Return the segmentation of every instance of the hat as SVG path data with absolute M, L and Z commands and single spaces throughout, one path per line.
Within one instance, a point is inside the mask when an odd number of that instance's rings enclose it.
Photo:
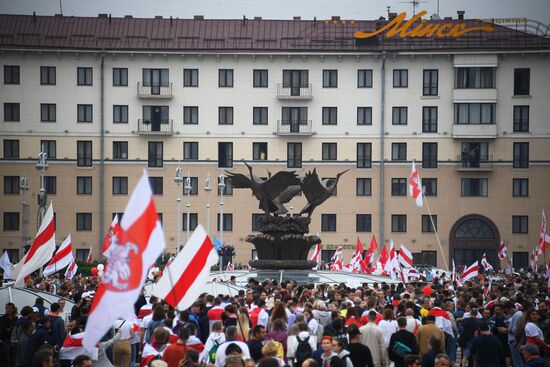
M 533 344 L 524 344 L 520 349 L 521 351 L 525 351 L 531 355 L 534 355 L 539 354 L 539 350 L 537 346 Z
M 509 301 L 509 299 L 505 297 L 502 297 L 498 300 L 502 303 L 505 303 Z
M 94 291 L 89 291 L 91 292 L 85 292 L 82 294 L 82 298 L 84 299 L 87 298 L 91 298 L 93 297 L 95 293 Z

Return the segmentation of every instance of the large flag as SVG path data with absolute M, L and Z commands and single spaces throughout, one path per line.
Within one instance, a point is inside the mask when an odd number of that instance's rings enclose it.
M 317 269 L 319 265 L 320 261 L 321 248 L 320 244 L 316 244 L 312 255 L 311 260 L 316 262 L 318 264 L 313 268 L 316 269 Z
M 484 271 L 491 271 L 495 270 L 493 268 L 487 260 L 486 254 L 484 253 L 481 260 L 481 264 L 483 267 Z
M 478 261 L 475 261 L 475 262 L 464 270 L 461 276 L 461 281 L 464 282 L 470 279 L 478 276 L 479 267 L 478 265 Z
M 101 251 L 104 256 L 108 257 L 109 249 L 111 247 L 112 243 L 112 237 L 120 230 L 118 215 L 117 213 L 114 217 L 103 242 L 103 246 Z
M 12 279 L 13 267 L 9 258 L 9 256 L 8 251 L 4 251 L 4 252 L 0 258 L 0 266 L 3 270 L 3 277 L 5 280 L 10 279 Z
M 22 286 L 26 277 L 47 263 L 52 257 L 55 251 L 55 227 L 52 202 L 50 203 L 36 236 L 32 243 L 30 248 L 18 265 L 16 269 L 16 277 L 15 286 Z
M 547 223 L 544 211 L 544 209 L 543 208 L 542 212 L 541 231 L 539 239 L 538 246 L 540 253 L 542 254 L 545 252 L 546 248 L 550 247 L 550 236 L 546 234 L 547 228 Z
M 56 272 L 61 270 L 70 264 L 74 259 L 72 251 L 72 244 L 71 237 L 72 236 L 68 235 L 61 245 L 44 270 L 43 273 L 44 276 L 48 276 Z
M 505 259 L 507 256 L 507 247 L 505 242 L 503 241 L 501 241 L 501 243 L 498 249 L 497 255 L 498 253 L 498 258 L 501 260 Z
M 153 291 L 154 295 L 162 299 L 177 310 L 184 310 L 190 307 L 204 290 L 209 278 L 210 272 L 210 268 L 218 263 L 219 258 L 213 244 L 202 226 L 199 224 L 186 244 L 176 257 L 170 266 L 166 267 L 161 278 L 158 282 Z
M 132 193 L 122 218 L 120 232 L 113 237 L 111 248 L 104 274 L 98 287 L 89 314 L 83 344 L 90 351 L 112 326 L 115 320 L 120 318 L 132 320 L 135 316 L 133 306 L 140 293 L 146 278 L 149 267 L 158 258 L 165 248 L 165 243 L 161 225 L 159 220 L 146 170 Z
M 403 267 L 408 268 L 413 266 L 413 258 L 412 254 L 405 246 L 401 244 L 399 251 L 398 258 L 399 262 Z
M 452 336 L 454 335 L 452 328 L 452 324 L 450 320 L 450 317 L 447 312 L 439 307 L 434 307 L 429 311 L 429 315 L 431 315 L 435 316 L 435 325 L 442 329 L 446 333 Z
M 415 199 L 415 202 L 418 207 L 423 207 L 423 196 L 422 187 L 418 173 L 415 166 L 415 162 L 413 159 L 412 164 L 412 170 L 411 175 L 409 181 L 409 195 Z
M 78 269 L 78 265 L 77 265 L 76 261 L 73 260 L 69 265 L 66 270 L 65 274 L 65 278 L 69 280 L 73 278 L 75 276 Z
M 376 250 L 377 252 L 378 246 L 374 233 L 371 238 L 370 244 L 365 257 L 365 262 L 367 265 L 372 263 L 374 260 L 374 254 Z

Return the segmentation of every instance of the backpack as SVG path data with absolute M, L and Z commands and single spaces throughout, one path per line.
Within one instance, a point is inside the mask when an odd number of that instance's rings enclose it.
M 412 353 L 412 349 L 406 345 L 398 341 L 396 341 L 393 347 L 392 351 L 398 356 L 402 358 L 403 358 L 407 355 Z
M 313 351 L 310 344 L 309 343 L 309 335 L 306 339 L 302 340 L 297 336 L 296 336 L 298 343 L 298 345 L 295 354 L 295 365 L 297 366 L 301 366 L 303 362 L 307 359 L 312 357 Z
M 217 349 L 218 351 L 219 343 L 215 340 L 213 340 L 214 344 L 210 349 L 208 352 L 208 354 L 209 362 L 214 363 L 216 359 Z
M 324 326 L 318 322 L 318 327 L 315 335 L 318 341 L 319 342 L 322 338 L 324 335 Z

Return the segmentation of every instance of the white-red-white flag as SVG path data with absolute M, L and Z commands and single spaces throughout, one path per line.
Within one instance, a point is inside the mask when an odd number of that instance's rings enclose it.
M 439 307 L 434 307 L 429 311 L 429 315 L 435 316 L 435 325 L 442 329 L 446 333 L 452 336 L 454 335 L 452 328 L 452 324 L 450 320 L 450 317 L 447 312 Z
M 343 269 L 343 264 L 342 259 L 338 258 L 334 261 L 334 263 L 330 265 L 330 270 L 333 271 L 342 271 Z
M 92 263 L 93 261 L 93 248 L 91 244 L 90 247 L 87 258 L 86 262 L 88 263 Z
M 83 346 L 83 340 L 85 333 L 78 333 L 71 335 L 67 335 L 60 350 L 59 358 L 62 360 L 74 360 L 77 356 L 81 355 L 85 355 L 89 356 L 93 360 L 98 360 L 98 348 L 96 347 L 86 350 Z
M 78 265 L 77 265 L 76 261 L 73 260 L 69 265 L 66 270 L 64 275 L 66 279 L 70 280 L 71 279 L 75 276 L 78 269 Z
M 396 279 L 396 270 L 400 268 L 398 259 L 394 245 L 393 240 L 391 240 L 390 243 L 389 258 L 385 266 L 384 267 L 384 271 L 386 271 L 390 275 L 392 279 Z
M 494 279 L 490 278 L 489 277 L 489 282 L 487 286 L 484 290 L 483 295 L 483 297 L 484 301 L 487 297 L 487 296 L 491 289 L 492 285 L 492 280 Z
M 210 275 L 210 268 L 218 263 L 219 258 L 214 246 L 203 227 L 199 224 L 183 248 L 178 254 L 170 266 L 166 267 L 161 278 L 158 282 L 153 291 L 154 295 L 162 299 L 177 310 L 184 310 L 190 307 L 204 290 Z M 229 263 L 228 268 L 233 265 Z
M 507 256 L 507 247 L 505 242 L 503 241 L 501 241 L 501 243 L 498 249 L 498 250 L 497 254 L 499 259 L 502 260 L 506 258 Z
M 418 207 L 423 207 L 423 194 L 421 182 L 415 165 L 415 161 L 413 159 L 412 164 L 412 170 L 411 175 L 409 181 L 409 196 L 415 199 L 415 202 Z
M 165 243 L 162 228 L 157 213 L 147 173 L 145 170 L 133 192 L 126 207 L 121 223 L 120 232 L 113 237 L 110 252 L 104 272 L 92 303 L 87 323 L 83 344 L 90 351 L 115 322 L 119 318 L 131 320 L 135 318 L 133 305 L 140 294 L 150 266 L 160 255 L 165 248 Z
M 318 264 L 313 268 L 316 269 L 317 269 L 320 263 L 321 246 L 320 244 L 316 244 L 314 248 L 313 255 L 312 253 L 311 260 L 316 262 Z
M 48 208 L 42 221 L 37 234 L 31 245 L 29 250 L 18 264 L 13 275 L 16 277 L 15 286 L 22 286 L 26 277 L 49 262 L 55 251 L 55 227 L 52 202 Z
M 398 258 L 399 262 L 403 267 L 408 268 L 413 266 L 413 258 L 412 254 L 405 246 L 401 244 L 399 251 Z
M 457 280 L 456 268 L 455 266 L 454 257 L 452 260 L 452 282 L 456 282 Z
M 234 266 L 230 260 L 226 266 L 226 271 L 232 271 L 234 270 Z
M 339 246 L 336 250 L 331 259 L 331 261 L 342 260 L 343 260 L 343 250 L 342 246 Z
M 530 253 L 530 266 L 534 272 L 537 272 L 538 270 L 538 263 L 537 248 Z
M 373 263 L 374 259 L 374 254 L 376 250 L 377 252 L 378 246 L 378 245 L 374 234 L 373 233 L 364 261 L 367 265 Z
M 484 253 L 481 260 L 481 264 L 483 267 L 484 271 L 492 271 L 494 270 L 492 266 L 487 260 L 486 254 Z
M 478 261 L 475 261 L 475 262 L 464 270 L 461 276 L 461 281 L 464 282 L 470 279 L 478 276 L 479 270 Z
M 108 257 L 109 248 L 111 247 L 112 241 L 112 237 L 117 233 L 120 228 L 119 223 L 118 214 L 115 214 L 115 215 L 110 226 L 106 235 L 103 242 L 103 246 L 101 251 L 104 256 Z
M 55 254 L 52 258 L 43 272 L 43 276 L 48 276 L 56 272 L 61 270 L 70 264 L 74 259 L 72 251 L 72 244 L 71 237 L 69 234 L 57 250 Z
M 541 230 L 538 243 L 538 246 L 540 254 L 544 254 L 546 248 L 550 247 L 550 236 L 546 234 L 547 228 L 547 223 L 545 214 L 543 208 L 542 212 L 541 229 Z

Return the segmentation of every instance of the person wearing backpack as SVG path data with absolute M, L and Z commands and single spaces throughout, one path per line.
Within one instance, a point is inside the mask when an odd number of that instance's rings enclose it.
M 411 332 L 407 330 L 407 320 L 404 316 L 397 319 L 398 330 L 390 338 L 388 352 L 390 360 L 394 362 L 395 367 L 405 367 L 404 360 L 405 355 L 410 354 L 418 354 L 419 350 L 415 335 Z
M 223 331 L 223 325 L 221 321 L 217 321 L 212 324 L 212 329 L 207 339 L 205 344 L 204 349 L 200 354 L 200 358 L 199 360 L 208 364 L 212 364 L 215 362 L 217 350 L 219 346 L 225 342 L 225 335 Z
M 300 322 L 297 324 L 298 330 L 298 335 L 289 336 L 287 340 L 287 356 L 289 361 L 295 366 L 301 367 L 303 362 L 308 358 L 312 358 L 313 352 L 317 346 L 317 340 L 316 336 L 310 335 L 308 327 L 304 322 Z

